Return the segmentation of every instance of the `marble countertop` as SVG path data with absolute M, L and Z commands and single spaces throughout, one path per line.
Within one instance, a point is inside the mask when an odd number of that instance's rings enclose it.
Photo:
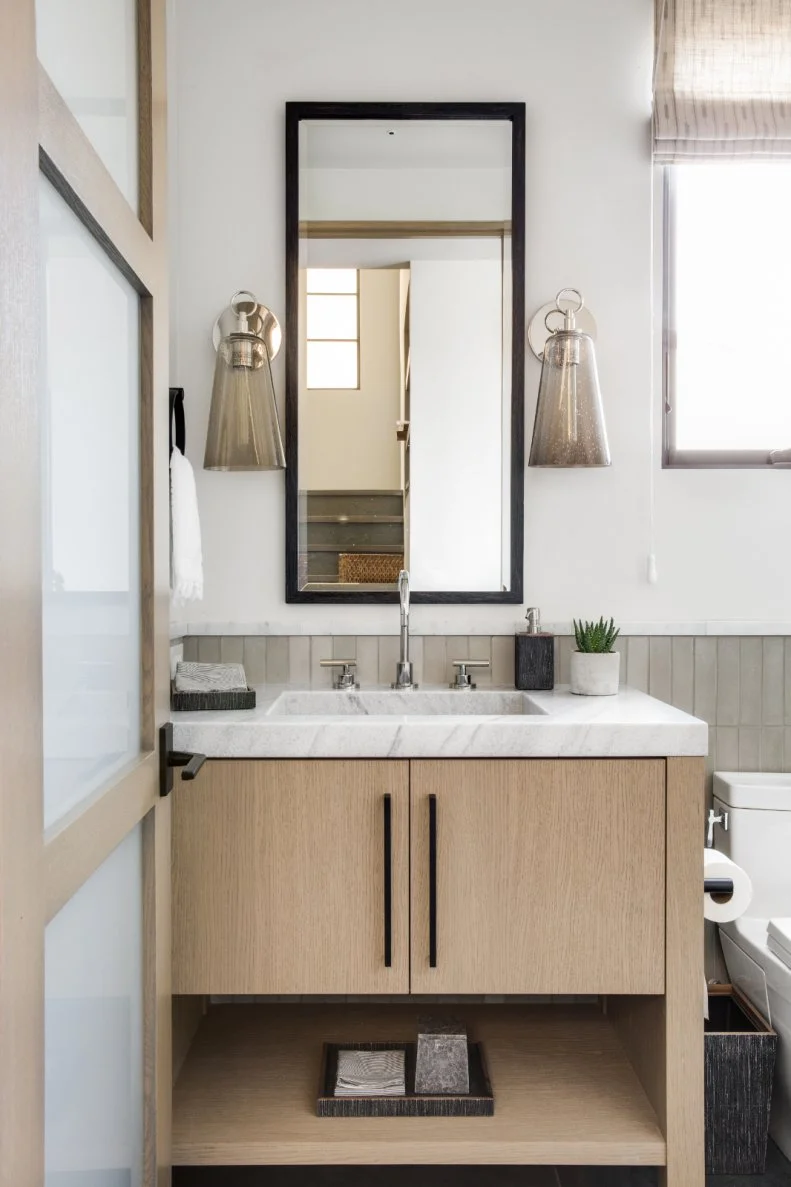
M 281 758 L 598 757 L 705 756 L 708 751 L 708 728 L 706 723 L 628 686 L 612 697 L 579 697 L 562 685 L 551 692 L 524 693 L 526 712 L 498 712 L 497 689 L 454 693 L 442 688 L 420 690 L 444 698 L 465 698 L 462 713 L 433 714 L 361 711 L 353 703 L 354 694 L 267 686 L 258 688 L 255 710 L 172 713 L 175 749 L 206 754 L 209 758 Z M 380 688 L 366 688 L 362 696 L 385 694 L 389 706 L 399 697 L 407 708 L 412 693 L 391 693 Z M 285 697 L 297 706 L 315 704 L 317 713 L 284 713 Z M 338 706 L 347 712 L 323 712 L 328 698 L 349 698 Z M 503 691 L 514 700 L 514 689 Z

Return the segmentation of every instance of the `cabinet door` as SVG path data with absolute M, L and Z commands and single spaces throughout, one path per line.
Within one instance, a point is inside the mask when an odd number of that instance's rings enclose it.
M 199 780 L 173 797 L 173 993 L 186 994 L 349 994 L 408 992 L 409 961 L 408 942 L 408 763 L 373 761 L 235 761 L 208 762 Z M 385 947 L 390 930 L 390 964 Z
M 412 901 L 411 992 L 453 994 L 662 994 L 664 987 L 665 812 L 665 764 L 663 760 L 448 760 L 411 763 Z

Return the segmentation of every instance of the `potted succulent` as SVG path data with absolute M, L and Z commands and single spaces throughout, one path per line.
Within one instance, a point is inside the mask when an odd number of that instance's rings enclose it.
M 619 684 L 620 654 L 612 650 L 620 631 L 616 629 L 612 617 L 607 623 L 602 617 L 598 623 L 573 620 L 576 648 L 571 655 L 571 692 L 580 695 L 617 695 Z

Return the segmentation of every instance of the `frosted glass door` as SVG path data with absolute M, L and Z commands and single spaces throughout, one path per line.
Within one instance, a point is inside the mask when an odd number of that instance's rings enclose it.
M 44 788 L 44 823 L 47 828 L 98 791 L 140 748 L 140 697 L 139 392 L 140 388 L 139 299 L 135 291 L 48 182 L 41 180 L 42 265 L 45 318 L 43 417 L 43 664 L 45 781 Z
M 0 649 L 4 674 L 0 694 L 0 1187 L 152 1187 L 171 1182 L 170 799 L 160 795 L 158 739 L 170 713 L 167 612 L 169 543 L 166 177 L 166 0 L 15 0 L 0 4 L 0 209 L 3 215 L 0 278 L 0 437 L 6 452 L 0 475 Z
M 45 941 L 45 1151 L 47 1187 L 138 1187 L 143 1181 L 143 957 L 141 825 L 136 827 L 47 926 Z

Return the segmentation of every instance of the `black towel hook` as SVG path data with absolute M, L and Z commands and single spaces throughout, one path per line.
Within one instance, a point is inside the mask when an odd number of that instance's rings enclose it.
M 175 427 L 175 445 L 184 455 L 186 446 L 186 436 L 184 406 L 184 389 L 180 387 L 170 387 L 169 392 L 169 407 L 170 411 L 169 426 L 169 454 L 172 454 L 174 446 L 174 425 Z

